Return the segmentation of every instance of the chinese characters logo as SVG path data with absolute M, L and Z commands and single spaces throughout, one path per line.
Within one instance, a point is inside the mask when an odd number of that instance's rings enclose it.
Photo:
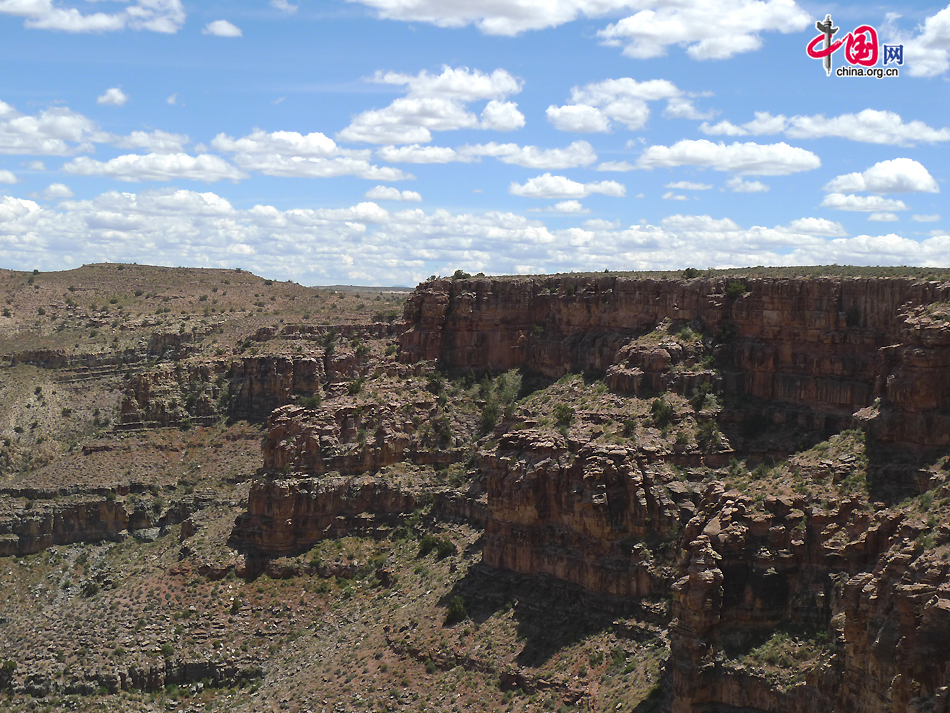
M 849 66 L 841 66 L 835 71 L 836 76 L 867 76 L 884 77 L 899 76 L 899 70 L 895 67 L 884 69 L 888 64 L 903 65 L 903 45 L 879 45 L 877 32 L 875 28 L 869 25 L 861 25 L 842 37 L 835 40 L 834 36 L 840 28 L 834 27 L 829 13 L 823 21 L 817 21 L 815 25 L 820 34 L 813 38 L 806 47 L 806 54 L 813 59 L 821 59 L 827 76 L 832 74 L 832 58 L 835 52 L 844 47 L 844 57 Z M 882 57 L 884 65 L 879 68 L 875 66 Z

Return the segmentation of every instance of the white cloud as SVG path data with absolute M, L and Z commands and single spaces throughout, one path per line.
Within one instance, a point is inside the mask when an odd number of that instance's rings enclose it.
M 105 142 L 112 137 L 98 129 L 96 124 L 87 118 L 64 107 L 56 107 L 45 110 L 34 116 L 21 114 L 5 104 L 5 109 L 0 120 L 0 154 L 21 154 L 65 156 L 79 152 L 93 150 L 93 142 Z
M 513 102 L 503 102 L 496 100 L 490 100 L 482 112 L 481 117 L 481 128 L 506 132 L 522 128 L 526 122 L 524 115 L 517 108 L 517 104 Z
M 733 171 L 741 174 L 758 175 L 783 175 L 816 169 L 821 165 L 820 159 L 812 152 L 783 143 L 764 145 L 753 143 L 735 143 L 727 146 L 721 142 L 717 144 L 706 140 L 682 140 L 670 147 L 662 146 L 652 146 L 646 149 L 636 163 L 637 167 L 643 169 L 689 165 L 702 166 L 721 171 Z
M 868 221 L 883 222 L 892 222 L 900 220 L 896 214 L 888 212 L 875 212 L 868 216 Z
M 352 0 L 376 9 L 382 18 L 414 22 L 426 22 L 442 27 L 461 27 L 475 24 L 484 34 L 513 36 L 525 31 L 555 27 L 583 16 L 598 17 L 633 4 L 630 0 L 500 0 L 492 3 L 448 2 L 441 0 Z
M 637 167 L 625 161 L 607 161 L 609 162 L 604 162 L 598 165 L 595 170 L 609 172 L 626 172 L 636 170 Z
M 663 187 L 678 190 L 709 190 L 713 188 L 713 186 L 709 184 L 692 182 L 690 181 L 680 181 L 667 184 Z
M 463 157 L 493 156 L 505 163 L 536 169 L 561 169 L 588 166 L 597 160 L 597 156 L 590 144 L 585 141 L 577 141 L 562 149 L 541 149 L 535 146 L 519 146 L 515 144 L 501 144 L 493 143 L 460 147 L 458 154 Z
M 243 33 L 239 28 L 228 21 L 223 19 L 209 22 L 202 31 L 202 34 L 211 35 L 221 37 L 242 37 Z
M 163 181 L 181 179 L 214 182 L 221 180 L 231 180 L 235 181 L 247 178 L 247 175 L 219 157 L 207 154 L 196 156 L 181 153 L 165 154 L 150 153 L 146 155 L 129 154 L 117 157 L 107 162 L 100 162 L 85 156 L 80 157 L 64 165 L 63 170 L 77 175 L 102 176 L 130 182 L 153 181 Z
M 120 106 L 124 106 L 127 102 L 129 98 L 121 89 L 117 87 L 106 89 L 105 93 L 97 98 L 97 103 L 101 105 Z
M 801 115 L 788 118 L 783 115 L 774 116 L 766 112 L 756 112 L 754 120 L 742 125 L 737 125 L 724 121 L 711 126 L 705 122 L 699 127 L 702 132 L 711 135 L 741 136 L 784 133 L 791 138 L 815 138 L 834 137 L 867 143 L 909 146 L 919 143 L 935 143 L 950 140 L 950 128 L 934 129 L 923 122 L 916 120 L 905 123 L 900 115 L 894 112 L 866 109 L 856 114 L 844 114 L 834 117 L 827 118 L 822 115 L 807 116 Z
M 243 169 L 274 176 L 324 178 L 351 175 L 371 180 L 394 181 L 413 177 L 397 169 L 372 165 L 365 159 L 370 155 L 370 151 L 357 151 L 341 149 L 333 140 L 318 131 L 303 136 L 297 132 L 279 131 L 270 133 L 255 128 L 250 135 L 236 139 L 221 133 L 210 142 L 215 149 L 233 154 L 235 163 Z
M 211 141 L 211 145 L 217 150 L 230 153 L 255 154 L 267 154 L 274 153 L 282 155 L 306 157 L 329 157 L 337 155 L 339 151 L 337 144 L 330 138 L 319 132 L 314 132 L 305 136 L 296 132 L 280 131 L 269 133 L 255 128 L 251 134 L 238 139 L 234 139 L 224 134 L 219 134 Z
M 662 199 L 667 200 L 688 201 L 689 199 L 687 196 L 679 194 L 675 194 L 671 191 L 667 191 L 667 192 L 663 194 Z
M 125 137 L 117 137 L 111 142 L 114 146 L 124 149 L 143 150 L 155 153 L 174 153 L 183 152 L 184 146 L 191 141 L 187 135 L 169 133 L 160 130 L 156 130 L 151 132 L 135 131 Z
M 27 28 L 53 30 L 78 33 L 117 31 L 125 29 L 142 30 L 173 34 L 183 26 L 186 16 L 181 0 L 139 0 L 120 12 L 110 13 L 101 12 L 85 15 L 75 8 L 54 7 L 52 0 L 0 0 L 0 13 L 23 17 Z
M 852 173 L 838 176 L 825 186 L 823 190 L 835 192 L 848 192 L 865 191 L 876 193 L 923 192 L 940 193 L 937 183 L 925 167 L 916 161 L 908 158 L 898 158 L 879 162 L 862 173 Z
M 597 33 L 608 46 L 624 46 L 623 55 L 640 59 L 664 56 L 670 45 L 684 46 L 691 57 L 698 60 L 725 59 L 738 54 L 759 49 L 762 44 L 760 34 L 766 31 L 793 32 L 804 30 L 814 20 L 791 0 L 695 0 L 672 4 L 654 2 L 634 4 L 645 7 L 635 14 L 610 25 Z
M 904 47 L 905 70 L 909 76 L 928 77 L 941 75 L 950 69 L 950 5 L 925 20 L 922 27 L 918 27 L 918 35 L 897 31 L 890 17 L 881 32 L 889 37 L 884 41 L 891 43 L 902 43 Z
M 549 106 L 546 113 L 549 120 L 558 130 L 584 132 L 605 132 L 611 130 L 613 121 L 621 123 L 631 130 L 637 130 L 645 125 L 651 113 L 647 101 L 668 100 L 665 116 L 687 118 L 709 118 L 706 114 L 701 114 L 674 84 L 666 80 L 651 80 L 639 82 L 631 78 L 607 79 L 580 87 L 574 87 L 571 92 L 571 103 L 560 107 Z
M 785 229 L 788 232 L 829 237 L 842 237 L 848 234 L 841 223 L 821 218 L 803 218 L 792 221 Z
M 610 130 L 610 120 L 601 110 L 593 106 L 577 105 L 566 105 L 561 107 L 549 106 L 545 112 L 550 122 L 559 130 L 586 133 L 606 132 Z M 648 116 L 648 109 L 644 106 L 646 112 L 645 121 Z
M 546 173 L 541 176 L 530 179 L 523 186 L 513 182 L 509 187 L 509 193 L 518 196 L 536 198 L 570 199 L 584 198 L 593 193 L 598 193 L 615 197 L 623 197 L 627 191 L 623 185 L 613 181 L 595 182 L 584 184 L 573 181 L 565 177 Z
M 47 187 L 47 188 L 44 192 L 44 197 L 48 199 L 65 199 L 72 198 L 74 195 L 73 191 L 67 186 L 61 183 L 54 183 Z
M 166 100 L 166 102 L 170 105 L 176 105 L 177 103 L 178 97 L 177 93 L 169 96 Z
M 901 200 L 887 199 L 877 196 L 858 196 L 851 194 L 829 193 L 822 202 L 820 206 L 840 210 L 859 212 L 890 212 L 907 210 L 907 206 Z
M 706 112 L 700 112 L 693 104 L 692 100 L 685 97 L 677 97 L 669 100 L 662 114 L 668 118 L 681 118 L 695 120 L 704 120 L 712 118 L 716 113 L 712 111 Z
M 746 181 L 737 176 L 730 179 L 726 182 L 726 186 L 733 192 L 742 193 L 749 193 L 766 192 L 770 190 L 769 186 L 759 181 Z
M 287 0 L 270 0 L 270 6 L 281 11 L 291 14 L 296 13 L 298 6 L 290 4 Z
M 504 70 L 496 70 L 490 74 L 474 70 L 444 66 L 441 74 L 436 75 L 423 71 L 416 75 L 377 72 L 369 81 L 404 86 L 408 96 L 397 99 L 385 108 L 366 111 L 356 116 L 337 136 L 342 141 L 387 144 L 418 144 L 431 142 L 431 132 L 464 129 L 487 129 L 501 131 L 510 131 L 524 126 L 525 120 L 515 103 L 504 100 L 507 96 L 521 91 L 521 82 Z M 468 107 L 469 103 L 488 99 L 479 119 Z
M 942 217 L 938 214 L 929 214 L 927 215 L 914 215 L 910 218 L 916 222 L 938 222 Z
M 365 193 L 365 197 L 371 200 L 389 200 L 418 202 L 422 200 L 421 195 L 417 192 L 405 190 L 401 191 L 395 188 L 379 185 Z
M 379 158 L 392 163 L 404 162 L 409 163 L 447 163 L 457 161 L 475 160 L 460 156 L 454 149 L 446 147 L 424 146 L 413 144 L 406 146 L 387 146 L 379 149 L 375 152 Z
M 370 201 L 347 208 L 281 210 L 265 204 L 241 211 L 216 194 L 167 189 L 138 193 L 113 191 L 89 200 L 71 200 L 45 209 L 33 201 L 0 195 L 0 249 L 8 266 L 17 269 L 66 269 L 107 256 L 121 262 L 250 269 L 259 274 L 311 284 L 411 284 L 450 265 L 493 274 L 559 272 L 612 269 L 630 270 L 682 269 L 683 254 L 694 264 L 707 266 L 851 264 L 944 266 L 950 262 L 950 235 L 941 233 L 920 241 L 893 234 L 844 237 L 839 224 L 806 218 L 780 227 L 742 226 L 728 217 L 671 216 L 657 225 L 644 224 L 621 228 L 620 221 L 586 220 L 583 229 L 552 230 L 542 221 L 507 212 L 455 213 L 442 209 L 427 212 L 416 207 L 391 212 Z
M 0 183 L 5 184 L 16 184 L 18 180 L 15 174 L 8 170 L 4 170 L 0 169 Z
M 557 203 L 548 209 L 547 211 L 570 214 L 575 214 L 588 213 L 590 209 L 586 209 L 578 200 L 565 200 Z
M 47 166 L 41 161 L 31 161 L 24 164 L 29 170 L 36 171 L 45 171 Z
M 233 159 L 242 168 L 248 171 L 254 171 L 272 176 L 291 177 L 326 178 L 350 175 L 369 180 L 386 181 L 394 181 L 412 179 L 412 175 L 391 167 L 379 167 L 371 164 L 364 159 L 346 156 L 330 158 L 287 156 L 276 154 L 236 154 Z

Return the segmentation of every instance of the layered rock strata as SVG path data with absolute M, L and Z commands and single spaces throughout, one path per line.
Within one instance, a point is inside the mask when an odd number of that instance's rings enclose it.
M 401 338 L 401 358 L 408 362 L 437 359 L 449 367 L 504 370 L 523 366 L 554 378 L 572 370 L 608 372 L 631 340 L 652 330 L 664 320 L 683 320 L 694 325 L 717 344 L 715 351 L 726 391 L 805 407 L 835 419 L 836 427 L 846 423 L 853 413 L 881 401 L 878 434 L 883 440 L 942 446 L 948 438 L 940 410 L 950 408 L 945 340 L 950 339 L 947 323 L 920 314 L 920 308 L 950 299 L 950 285 L 902 278 L 742 278 L 745 294 L 727 297 L 728 279 L 642 279 L 618 276 L 575 277 L 562 276 L 546 278 L 481 278 L 430 281 L 419 287 L 406 304 L 405 318 L 410 326 Z M 922 395 L 908 385 L 924 372 L 943 385 Z
M 488 565 L 521 573 L 547 574 L 601 593 L 626 596 L 649 596 L 668 592 L 671 569 L 654 560 L 654 553 L 642 543 L 651 540 L 655 547 L 665 540 L 669 549 L 674 552 L 680 528 L 695 512 L 689 489 L 671 479 L 661 468 L 654 468 L 636 458 L 635 453 L 623 446 L 585 444 L 572 453 L 565 438 L 530 430 L 513 431 L 501 437 L 497 449 L 480 453 L 479 468 L 487 474 L 489 512 L 482 560 Z

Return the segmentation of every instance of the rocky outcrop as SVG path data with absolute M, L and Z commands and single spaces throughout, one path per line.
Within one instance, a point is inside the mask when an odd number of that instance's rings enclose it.
M 680 576 L 673 585 L 674 604 L 671 640 L 674 713 L 715 709 L 772 712 L 827 710 L 871 712 L 924 710 L 945 695 L 950 678 L 950 588 L 947 583 L 950 565 L 927 548 L 950 540 L 950 528 L 944 525 L 929 544 L 921 547 L 919 537 L 928 529 L 891 510 L 867 511 L 857 498 L 836 501 L 823 510 L 801 497 L 768 497 L 762 509 L 736 491 L 724 492 L 716 482 L 705 492 L 700 513 L 686 527 Z M 761 668 L 742 662 L 751 641 L 781 630 L 813 635 L 825 652 L 804 675 L 780 685 Z
M 522 366 L 555 378 L 569 371 L 607 371 L 630 360 L 623 347 L 667 319 L 688 322 L 713 341 L 725 391 L 805 407 L 835 419 L 835 426 L 846 425 L 852 414 L 881 400 L 880 438 L 929 446 L 945 443 L 947 430 L 939 411 L 950 407 L 947 388 L 908 387 L 923 373 L 938 380 L 945 376 L 945 341 L 950 339 L 950 327 L 932 320 L 925 328 L 917 315 L 921 308 L 950 299 L 950 285 L 902 278 L 742 278 L 744 294 L 737 295 L 729 279 L 643 279 L 610 275 L 590 277 L 482 278 L 431 281 L 419 287 L 406 304 L 405 317 L 410 326 L 401 339 L 401 358 L 408 362 L 437 359 L 449 367 L 504 370 Z M 615 385 L 629 391 L 639 388 L 634 373 L 624 375 L 623 368 L 613 370 Z
M 489 516 L 486 527 L 483 561 L 488 565 L 521 573 L 547 574 L 600 593 L 628 596 L 647 596 L 668 592 L 671 570 L 664 567 L 644 541 L 652 541 L 661 558 L 664 549 L 674 552 L 681 525 L 695 512 L 688 488 L 672 482 L 670 477 L 635 458 L 635 453 L 622 446 L 585 444 L 572 451 L 564 438 L 526 429 L 502 435 L 497 450 L 481 452 L 478 467 L 487 474 Z
M 163 530 L 186 519 L 193 512 L 209 504 L 210 500 L 189 496 L 168 504 L 150 498 L 134 499 L 116 498 L 114 494 L 106 497 L 69 496 L 16 504 L 5 498 L 0 509 L 0 556 L 22 556 L 36 553 L 55 545 L 65 545 L 84 542 L 120 541 L 132 535 L 153 539 Z
M 341 403 L 315 410 L 294 406 L 281 407 L 273 412 L 268 424 L 268 435 L 263 446 L 263 468 L 272 472 L 301 472 L 309 474 L 321 474 L 335 471 L 344 474 L 356 474 L 374 471 L 395 463 L 407 461 L 420 465 L 439 464 L 446 465 L 457 459 L 455 443 L 463 440 L 464 425 L 454 424 L 446 417 L 441 422 L 436 404 L 433 400 L 409 404 Z M 430 421 L 436 421 L 437 433 L 430 426 Z
M 233 541 L 259 556 L 274 556 L 305 551 L 322 539 L 352 534 L 371 535 L 378 531 L 386 531 L 396 524 L 402 516 L 412 512 L 419 502 L 417 493 L 394 487 L 383 480 L 369 476 L 357 476 L 351 478 L 339 477 L 280 479 L 260 479 L 253 483 L 249 492 L 247 512 L 238 517 L 232 535 Z
M 230 401 L 227 409 L 229 416 L 257 421 L 265 420 L 274 409 L 292 402 L 295 395 L 310 396 L 320 392 L 326 378 L 325 361 L 322 354 L 304 357 L 274 356 L 246 357 L 232 365 L 230 375 Z
M 223 397 L 227 386 L 225 378 L 228 363 L 221 361 L 196 363 L 184 362 L 160 368 L 147 370 L 134 375 L 126 382 L 125 392 L 120 407 L 118 429 L 140 428 L 173 427 L 185 424 L 209 425 L 221 414 Z

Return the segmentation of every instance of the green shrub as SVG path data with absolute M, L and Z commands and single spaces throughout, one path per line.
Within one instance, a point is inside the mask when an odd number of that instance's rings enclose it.
M 438 544 L 438 540 L 433 534 L 426 534 L 420 539 L 418 554 L 419 557 L 425 557 L 434 550 L 435 550 Z
M 728 299 L 735 299 L 742 296 L 746 293 L 746 286 L 742 283 L 738 281 L 730 281 L 726 287 L 724 293 Z
M 656 398 L 651 405 L 651 412 L 654 424 L 661 429 L 667 428 L 673 419 L 674 411 L 672 406 L 665 398 Z
M 575 414 L 575 409 L 567 404 L 561 403 L 554 408 L 554 415 L 558 426 L 566 426 L 570 425 L 574 418 Z
M 468 616 L 467 608 L 464 600 L 461 595 L 455 595 L 450 601 L 445 620 L 445 625 L 451 625 L 465 620 Z

